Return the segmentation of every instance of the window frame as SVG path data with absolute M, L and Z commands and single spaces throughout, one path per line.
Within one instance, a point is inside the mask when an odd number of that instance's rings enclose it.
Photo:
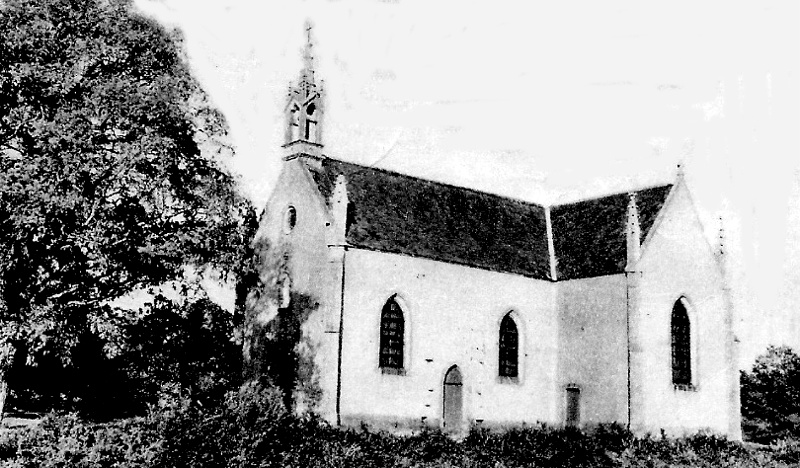
M 289 234 L 294 231 L 294 230 L 297 225 L 298 217 L 297 210 L 295 206 L 289 203 L 284 210 L 283 218 L 282 223 L 282 229 L 284 234 Z
M 383 374 L 401 375 L 405 375 L 408 357 L 407 331 L 408 327 L 407 312 L 397 295 L 392 295 L 386 300 L 381 308 L 379 320 L 378 363 L 378 367 Z M 398 336 L 394 339 L 399 341 L 399 364 L 385 361 L 390 354 L 384 353 L 392 343 L 386 343 L 385 324 L 386 324 L 387 314 L 391 312 L 391 303 L 396 306 L 395 312 L 399 312 L 399 322 L 394 318 L 395 322 L 400 324 L 399 330 L 395 331 Z
M 520 354 L 521 346 L 520 328 L 513 314 L 510 310 L 501 318 L 497 333 L 498 332 L 497 375 L 501 382 L 518 382 L 521 372 Z M 513 328 L 513 350 L 504 348 L 504 338 L 506 330 L 503 328 L 509 325 Z M 504 373 L 505 367 L 509 365 L 504 363 L 513 351 L 514 360 L 513 365 L 513 373 Z
M 696 331 L 697 325 L 692 307 L 686 297 L 682 295 L 672 303 L 669 325 L 670 337 L 670 381 L 675 391 L 696 391 L 697 377 L 697 335 Z M 676 311 L 678 316 L 682 323 L 676 324 Z M 683 355 L 676 357 L 676 353 Z M 682 309 L 682 314 L 678 312 Z M 680 344 L 680 349 L 676 349 Z

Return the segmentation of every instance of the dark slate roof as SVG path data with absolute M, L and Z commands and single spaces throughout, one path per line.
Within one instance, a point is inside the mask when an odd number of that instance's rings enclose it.
M 319 164 L 306 165 L 321 193 L 328 202 L 337 176 L 343 174 L 347 182 L 349 205 L 346 239 L 349 244 L 358 247 L 413 256 L 551 280 L 545 208 L 539 205 L 397 173 L 323 157 Z M 551 219 L 558 281 L 622 273 L 626 263 L 626 247 L 625 224 L 627 214 L 628 194 L 623 193 L 551 207 Z M 636 191 L 642 240 L 646 238 L 673 185 L 665 185 Z
M 513 273 L 541 279 L 551 279 L 545 209 L 541 206 L 469 189 L 421 179 L 388 171 L 325 158 L 321 160 L 321 169 L 312 164 L 307 165 L 321 193 L 327 200 L 331 195 L 336 178 L 340 174 L 344 174 L 347 184 L 349 205 L 346 241 L 353 246 L 420 257 L 492 270 Z
M 624 272 L 627 253 L 625 227 L 627 214 L 628 194 L 624 193 L 551 207 L 551 219 L 558 280 L 592 277 Z M 671 189 L 672 184 L 635 191 L 641 231 L 642 242 L 646 238 Z

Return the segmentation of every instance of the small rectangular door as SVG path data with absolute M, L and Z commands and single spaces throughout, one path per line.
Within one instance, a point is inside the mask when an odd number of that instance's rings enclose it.
M 580 421 L 580 390 L 577 388 L 566 388 L 566 425 L 574 427 L 579 425 Z

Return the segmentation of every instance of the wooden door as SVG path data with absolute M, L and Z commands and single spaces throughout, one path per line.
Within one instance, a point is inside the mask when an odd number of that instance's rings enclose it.
M 443 426 L 444 430 L 450 432 L 457 431 L 461 428 L 463 415 L 463 387 L 462 376 L 457 366 L 452 366 L 445 375 L 443 386 Z
M 571 387 L 566 389 L 567 394 L 566 395 L 567 399 L 566 404 L 566 425 L 575 427 L 579 425 L 580 421 L 580 390 L 577 388 Z

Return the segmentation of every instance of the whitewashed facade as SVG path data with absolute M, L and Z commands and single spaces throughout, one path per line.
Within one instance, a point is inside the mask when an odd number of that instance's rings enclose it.
M 258 369 L 259 349 L 276 336 L 277 324 L 297 319 L 300 328 L 290 343 L 296 360 L 289 387 L 298 411 L 314 411 L 334 424 L 399 429 L 426 426 L 460 431 L 471 426 L 506 427 L 537 423 L 586 425 L 617 422 L 641 433 L 665 430 L 672 435 L 704 429 L 741 439 L 737 372 L 731 308 L 720 254 L 706 241 L 688 190 L 681 177 L 672 184 L 558 206 L 542 206 L 339 161 L 324 155 L 321 136 L 325 106 L 307 53 L 308 62 L 288 102 L 284 169 L 266 208 L 257 237 L 263 251 L 262 287 L 278 294 L 251 294 L 248 356 Z

